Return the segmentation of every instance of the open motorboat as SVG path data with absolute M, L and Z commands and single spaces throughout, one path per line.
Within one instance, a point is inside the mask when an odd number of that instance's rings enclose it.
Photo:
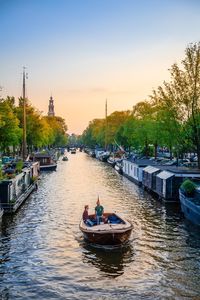
M 89 221 L 85 223 L 82 218 L 80 225 L 80 229 L 83 233 L 85 239 L 90 242 L 95 244 L 108 245 L 119 245 L 126 242 L 129 238 L 131 234 L 133 228 L 133 224 L 129 221 L 128 221 L 123 218 L 118 214 L 114 213 L 104 213 L 103 216 L 104 222 L 101 222 L 98 226 L 96 222 L 95 215 L 89 215 Z
M 68 161 L 68 157 L 67 156 L 63 156 L 62 161 Z
M 76 154 L 76 148 L 71 148 L 71 154 Z

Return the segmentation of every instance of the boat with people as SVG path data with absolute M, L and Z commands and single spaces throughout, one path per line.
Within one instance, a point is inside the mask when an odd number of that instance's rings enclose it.
M 102 218 L 103 222 L 99 222 L 101 223 L 97 225 L 96 216 L 95 214 L 88 215 L 89 219 L 86 223 L 83 219 L 81 219 L 79 227 L 82 232 L 85 239 L 86 240 L 91 243 L 95 244 L 106 245 L 119 245 L 124 243 L 127 242 L 130 237 L 131 233 L 133 229 L 133 224 L 129 221 L 125 219 L 120 215 L 116 213 L 111 212 L 111 213 L 107 212 L 109 213 L 104 213 Z

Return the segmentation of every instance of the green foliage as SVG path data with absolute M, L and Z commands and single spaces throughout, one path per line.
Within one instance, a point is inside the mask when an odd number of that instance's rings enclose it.
M 0 170 L 0 181 L 4 179 L 3 173 L 1 167 Z
M 49 127 L 49 135 L 48 139 L 49 141 L 49 145 L 56 146 L 63 146 L 67 144 L 67 126 L 65 123 L 64 119 L 60 117 L 55 117 L 51 116 L 49 117 L 44 117 L 44 118 L 47 123 Z
M 126 114 L 123 112 L 116 112 L 108 116 L 107 120 L 103 119 L 98 121 L 93 120 L 83 134 L 83 140 L 85 144 L 89 146 L 96 144 L 113 144 L 116 139 L 119 144 L 138 150 L 143 149 L 143 153 L 147 156 L 149 155 L 150 145 L 154 145 L 154 152 L 156 156 L 158 146 L 166 146 L 178 156 L 182 155 L 186 152 L 196 152 L 198 157 L 198 166 L 200 169 L 200 42 L 189 45 L 185 51 L 185 57 L 182 61 L 180 66 L 173 64 L 170 69 L 170 75 L 171 77 L 169 82 L 165 82 L 155 90 L 154 90 L 148 101 L 142 101 L 133 106 L 132 113 Z
M 181 188 L 184 192 L 186 195 L 190 196 L 194 195 L 194 193 L 196 188 L 196 184 L 192 181 L 188 179 L 187 179 L 182 183 Z
M 27 146 L 31 152 L 31 149 L 49 146 L 59 146 L 66 145 L 67 141 L 67 134 L 66 136 L 67 127 L 64 120 L 60 117 L 43 117 L 39 111 L 31 105 L 27 98 L 25 99 L 26 107 L 26 112 Z M 19 97 L 19 106 L 15 106 L 15 101 L 14 97 L 8 97 L 5 99 L 0 99 L 0 150 L 4 152 L 11 146 L 16 147 L 16 146 L 20 147 L 22 142 L 23 122 L 23 99 Z
M 88 146 L 93 147 L 96 145 L 103 147 L 110 145 L 114 145 L 116 140 L 120 140 L 120 144 L 121 142 L 121 138 L 123 138 L 123 130 L 121 127 L 128 118 L 130 114 L 130 112 L 126 112 L 121 111 L 123 112 L 115 112 L 113 113 L 105 119 L 95 119 L 89 123 L 89 125 L 83 133 L 82 138 L 83 143 Z
M 16 170 L 18 173 L 22 171 L 23 165 L 23 161 L 18 161 L 16 164 Z
M 31 179 L 31 183 L 33 183 L 37 181 L 38 177 L 37 176 L 33 176 Z
M 19 127 L 19 121 L 17 117 L 15 115 L 10 102 L 10 98 L 6 99 L 1 99 L 0 102 L 0 149 L 4 152 L 6 148 L 11 145 L 18 145 L 20 141 L 21 131 Z

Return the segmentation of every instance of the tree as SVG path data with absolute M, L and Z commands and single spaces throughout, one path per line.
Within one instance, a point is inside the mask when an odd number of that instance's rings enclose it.
M 67 126 L 64 119 L 60 117 L 56 116 L 46 116 L 44 118 L 51 129 L 52 131 L 49 137 L 49 146 L 63 146 L 67 144 Z
M 182 61 L 182 69 L 176 64 L 172 65 L 170 71 L 172 80 L 170 84 L 170 89 L 173 95 L 173 99 L 177 106 L 177 118 L 181 124 L 184 130 L 189 130 L 189 132 L 184 132 L 182 136 L 186 136 L 190 133 L 192 133 L 191 137 L 193 141 L 197 153 L 198 159 L 198 166 L 200 169 L 200 134 L 199 130 L 200 126 L 199 120 L 200 106 L 200 43 L 195 43 L 188 46 L 185 51 L 185 57 Z M 184 126 L 186 122 L 189 126 Z
M 5 152 L 8 147 L 11 146 L 17 146 L 19 143 L 22 133 L 19 127 L 19 121 L 13 111 L 13 107 L 14 103 L 13 102 L 14 98 L 12 98 L 12 100 L 9 96 L 6 100 L 2 99 L 0 101 L 0 146 L 1 150 Z
M 106 129 L 105 127 L 106 133 L 106 142 L 105 140 L 106 145 L 111 145 L 113 146 L 116 142 L 116 140 L 121 144 L 122 141 L 119 138 L 119 130 L 122 125 L 127 120 L 130 115 L 130 111 L 116 111 L 107 117 L 106 124 Z

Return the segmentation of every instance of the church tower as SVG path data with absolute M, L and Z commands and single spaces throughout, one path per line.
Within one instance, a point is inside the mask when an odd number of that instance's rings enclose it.
M 52 96 L 51 96 L 49 101 L 48 112 L 48 116 L 55 116 L 54 107 L 54 102 L 53 104 L 54 101 Z

